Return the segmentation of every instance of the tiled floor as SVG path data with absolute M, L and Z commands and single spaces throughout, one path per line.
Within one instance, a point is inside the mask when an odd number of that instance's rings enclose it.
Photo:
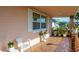
M 66 52 L 70 51 L 70 44 L 68 43 L 70 43 L 68 38 L 58 37 L 51 37 L 45 42 L 41 42 L 38 44 L 32 47 L 25 51 L 34 52 Z
M 59 44 L 57 50 L 56 48 L 56 52 L 70 52 L 71 51 L 70 46 L 71 48 L 69 38 L 64 38 L 64 40 Z

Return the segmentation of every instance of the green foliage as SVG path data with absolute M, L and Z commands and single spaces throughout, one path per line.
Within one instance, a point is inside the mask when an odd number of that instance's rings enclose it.
M 58 33 L 61 34 L 67 34 L 67 32 L 66 28 L 64 28 L 60 26 L 59 28 L 58 26 Z
M 42 36 L 47 34 L 47 30 L 43 31 L 45 32 L 41 31 L 40 30 L 39 35 Z
M 13 42 L 9 42 L 8 44 L 8 48 L 12 48 L 14 45 L 14 43 Z
M 58 35 L 59 34 L 68 34 L 68 22 L 57 21 L 54 19 L 53 18 L 53 22 L 57 23 L 59 26 L 55 27 L 52 28 L 52 30 L 56 31 Z
M 79 25 L 78 27 L 78 32 L 79 30 Z
M 76 21 L 77 19 L 77 25 L 75 26 L 78 26 L 79 18 L 79 13 L 76 13 L 75 17 L 74 17 Z
M 60 22 L 58 23 L 60 27 L 66 28 L 67 27 L 67 23 L 65 22 Z
M 76 21 L 77 20 L 79 19 L 79 13 L 77 13 L 75 17 Z
M 43 34 L 46 35 L 47 34 L 47 30 L 45 30 Z
M 42 36 L 43 34 L 42 30 L 41 32 L 40 30 L 39 35 Z
M 52 22 L 57 23 L 56 19 L 52 19 Z

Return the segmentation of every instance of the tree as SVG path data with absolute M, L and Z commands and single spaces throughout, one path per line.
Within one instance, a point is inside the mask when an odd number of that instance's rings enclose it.
M 66 25 L 66 22 L 59 22 L 58 24 L 63 27 L 67 26 Z
M 52 19 L 52 22 L 57 23 L 56 19 Z
M 79 14 L 78 12 L 75 16 L 75 20 L 77 20 L 77 26 L 78 28 L 79 18 Z

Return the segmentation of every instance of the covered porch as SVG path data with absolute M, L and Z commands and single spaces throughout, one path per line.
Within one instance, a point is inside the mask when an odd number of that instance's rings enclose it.
M 74 6 L 76 7 L 72 6 L 73 7 L 69 6 L 68 7 L 64 6 L 60 7 L 62 6 L 26 6 L 24 7 L 0 7 L 0 28 L 1 26 L 0 33 L 1 31 L 0 36 L 0 47 L 1 45 L 0 50 L 3 51 L 9 51 L 9 47 L 10 48 L 12 48 L 13 46 L 14 50 L 10 50 L 11 51 L 17 51 L 15 50 L 22 52 L 20 51 L 24 52 L 22 51 L 27 52 L 64 52 L 79 51 L 79 42 L 78 38 L 79 39 L 77 35 L 73 30 L 74 30 L 74 17 L 77 11 L 78 11 L 78 7 Z M 52 36 L 52 30 L 51 32 L 52 24 L 52 18 L 54 17 L 70 17 L 69 28 L 69 35 L 70 33 L 69 37 L 60 37 Z

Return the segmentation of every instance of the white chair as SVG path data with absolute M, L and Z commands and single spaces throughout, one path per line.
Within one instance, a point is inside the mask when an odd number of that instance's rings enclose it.
M 25 51 L 26 49 L 30 48 L 30 41 L 28 39 L 27 42 L 23 42 L 23 39 L 19 37 L 17 39 L 16 37 L 16 41 L 18 45 L 18 47 L 19 47 L 21 52 Z

